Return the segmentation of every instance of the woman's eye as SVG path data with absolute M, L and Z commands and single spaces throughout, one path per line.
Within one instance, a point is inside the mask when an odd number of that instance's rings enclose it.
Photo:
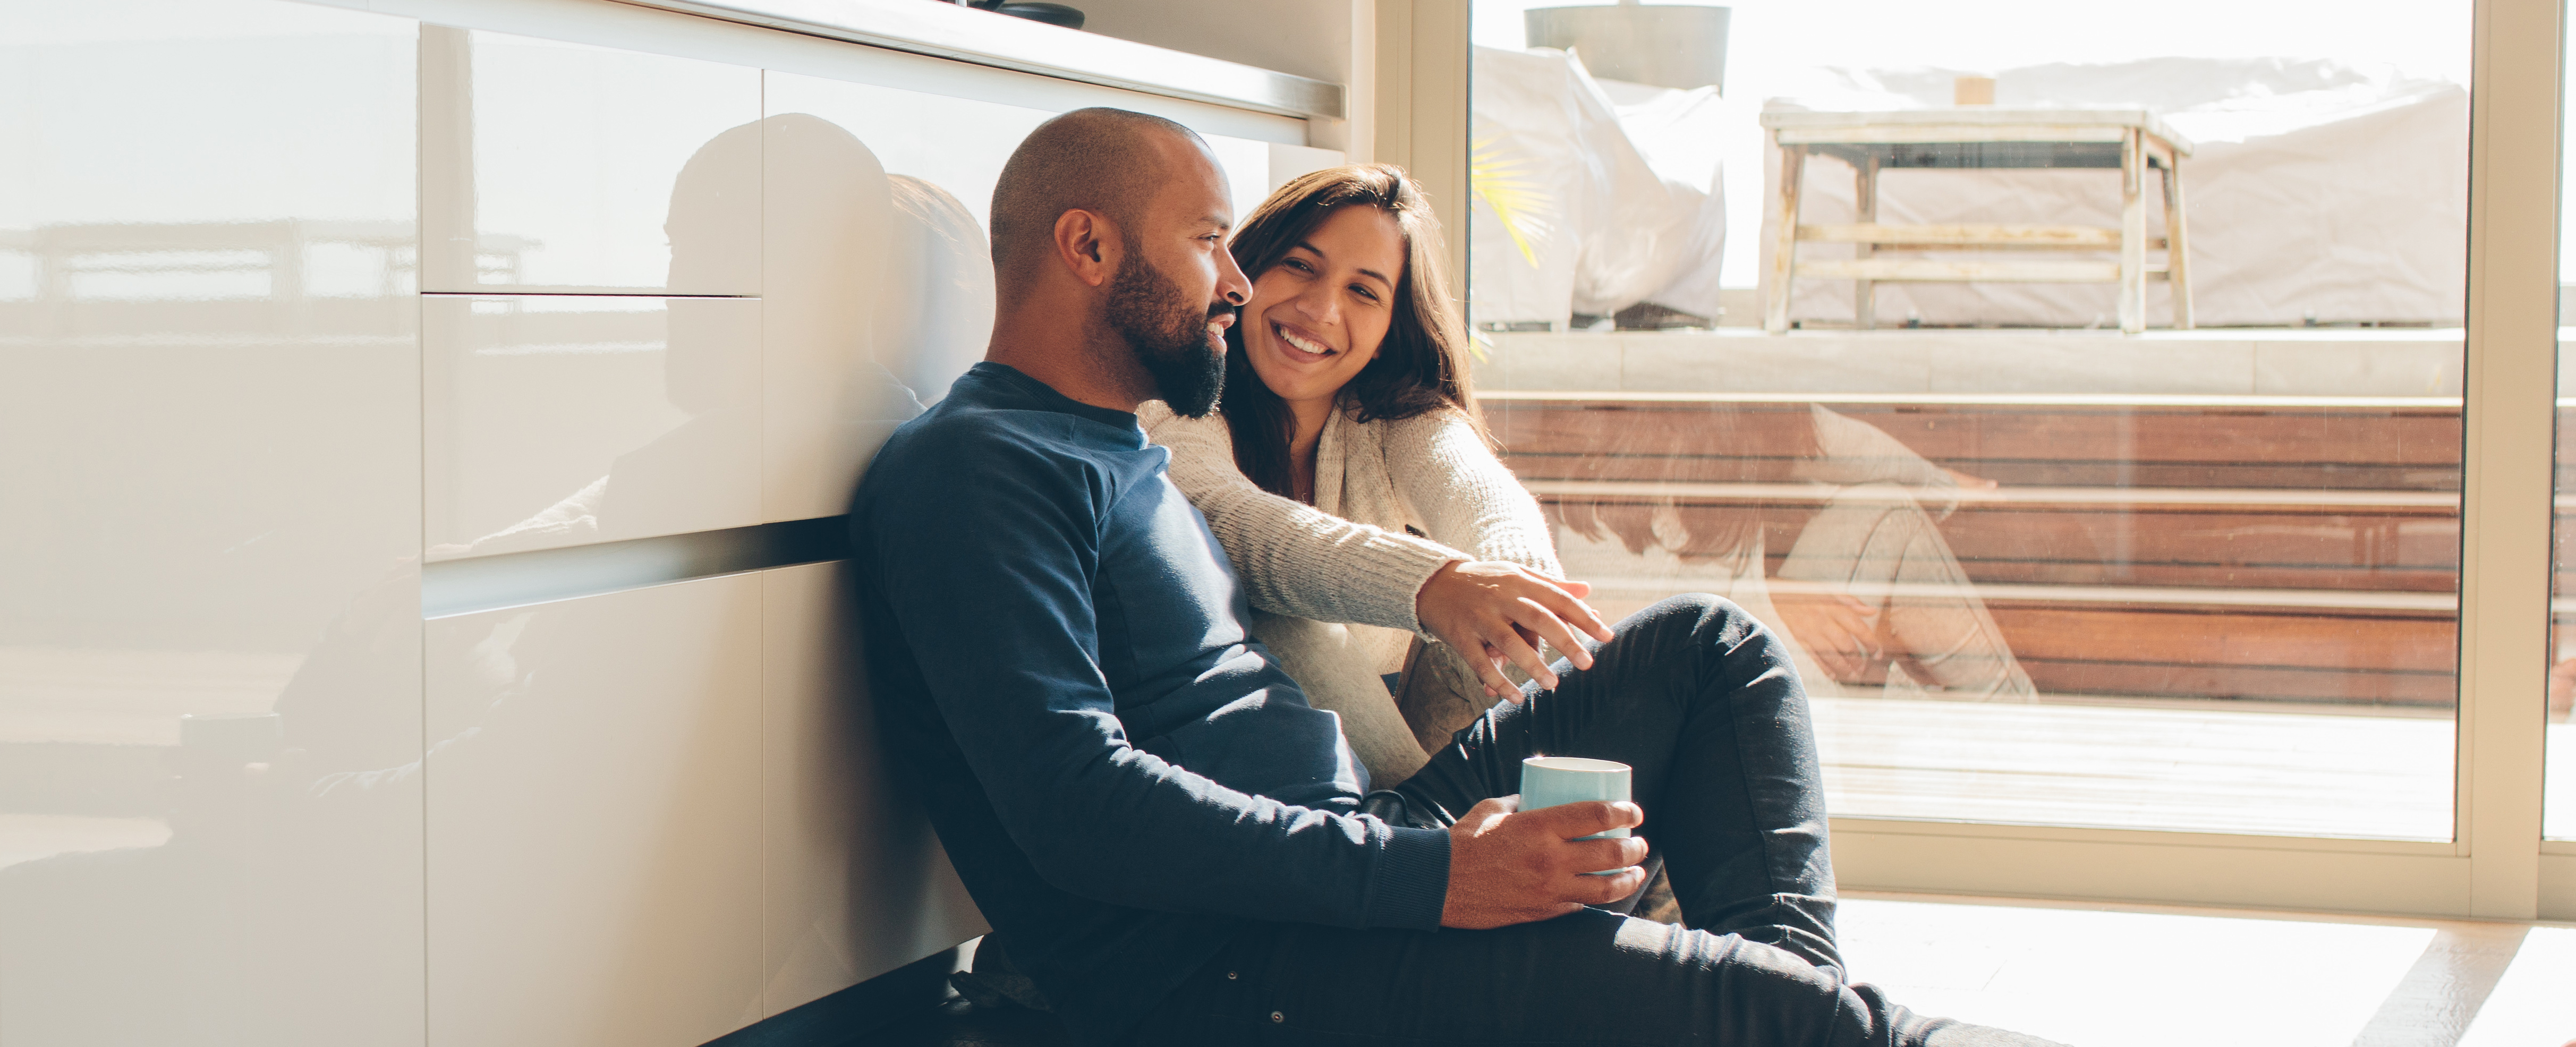
M 1351 289 L 1367 301 L 1374 302 L 1379 300 L 1378 294 L 1371 288 L 1365 285 L 1352 285 Z

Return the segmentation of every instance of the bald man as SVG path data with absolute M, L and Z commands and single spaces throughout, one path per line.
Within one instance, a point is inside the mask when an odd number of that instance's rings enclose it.
M 1567 621 L 1589 616 L 1563 588 L 1530 574 L 1465 585 L 1451 563 L 1416 595 L 1417 606 L 1536 601 L 1564 616 L 1539 630 L 1572 654 L 1466 731 L 1411 780 L 1375 793 L 1339 730 L 1246 635 L 1247 596 L 1207 524 L 1165 476 L 1166 452 L 1147 443 L 1133 410 L 1158 397 L 1186 416 L 1208 412 L 1222 383 L 1223 334 L 1251 289 L 1224 246 L 1232 217 L 1224 176 L 1202 140 L 1177 123 L 1097 108 L 1059 116 L 1032 133 L 1004 167 L 991 207 L 999 309 L 987 357 L 884 445 L 863 482 L 851 513 L 864 645 L 888 755 L 916 789 L 975 902 L 1080 1043 L 1419 1043 L 2032 1044 L 2039 1040 L 1915 1015 L 1843 976 L 1831 926 L 1833 890 L 1812 739 L 1789 655 L 1734 605 L 1709 597 L 1673 599 L 1620 624 L 1614 639 L 1580 637 Z M 1639 803 L 1582 803 L 1518 812 L 1518 763 L 1541 751 L 1630 762 Z M 1604 909 L 1641 888 L 1653 836 L 1692 928 L 1626 918 Z M 1631 839 L 1577 839 L 1617 828 L 1643 828 Z

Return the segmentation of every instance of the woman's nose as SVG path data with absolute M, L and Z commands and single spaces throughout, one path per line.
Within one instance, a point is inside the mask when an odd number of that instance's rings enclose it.
M 1339 300 L 1319 283 L 1299 295 L 1295 304 L 1300 314 L 1319 324 L 1328 326 L 1338 323 Z

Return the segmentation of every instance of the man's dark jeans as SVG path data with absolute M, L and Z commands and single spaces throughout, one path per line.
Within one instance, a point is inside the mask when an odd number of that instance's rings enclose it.
M 1705 596 L 1669 599 L 1621 623 L 1589 671 L 1558 663 L 1561 687 L 1497 706 L 1394 791 L 1416 824 L 1448 824 L 1482 799 L 1516 793 L 1522 758 L 1542 754 L 1607 758 L 1631 765 L 1633 794 L 1647 815 L 1639 832 L 1661 857 L 1688 926 L 1679 928 L 1590 908 L 1552 920 L 1486 931 L 1351 930 L 1299 924 L 1258 924 L 1165 1001 L 1136 1037 L 1142 1044 L 1581 1044 L 1871 1045 L 2039 1043 L 2008 1033 L 1917 1016 L 1843 976 L 1833 934 L 1834 892 L 1817 760 L 1806 703 L 1784 645 L 1734 604 Z

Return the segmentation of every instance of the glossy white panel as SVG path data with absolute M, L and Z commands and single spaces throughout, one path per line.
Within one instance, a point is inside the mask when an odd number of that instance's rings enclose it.
M 879 749 L 877 725 L 864 683 L 862 655 L 849 617 L 851 572 L 846 562 L 764 571 L 765 641 L 763 822 L 767 839 L 765 998 L 768 1013 L 787 1010 L 986 932 L 986 928 L 916 803 L 901 797 Z
M 429 557 L 440 559 L 749 525 L 759 523 L 760 302 L 748 299 L 599 296 L 423 296 Z
M 414 261 L 414 25 L 403 20 L 284 2 L 209 0 L 48 4 L 0 1 L 0 892 L 0 1042 L 16 1047 L 86 1044 L 411 1044 L 421 1039 L 418 369 Z
M 761 1017 L 760 780 L 761 581 L 756 575 L 737 575 L 427 622 L 428 827 L 429 1039 L 441 1047 L 691 1047 Z
M 425 32 L 423 197 L 426 288 L 433 291 L 518 290 L 648 290 L 697 295 L 759 294 L 759 143 L 760 73 L 753 68 L 503 34 L 430 26 Z
M 1032 109 L 770 72 L 768 82 L 766 270 L 773 275 L 765 300 L 765 514 L 774 521 L 843 513 L 856 479 L 887 434 L 936 398 L 983 353 L 993 317 L 992 276 L 984 223 L 994 180 L 1012 148 L 1050 114 Z

